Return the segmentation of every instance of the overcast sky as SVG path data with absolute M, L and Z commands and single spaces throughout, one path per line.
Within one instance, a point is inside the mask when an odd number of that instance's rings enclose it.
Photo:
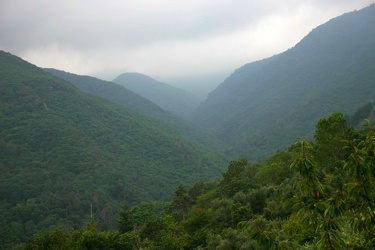
M 374 0 L 188 0 L 62 0 L 0 0 L 0 49 L 14 54 L 40 67 L 51 67 L 78 74 L 92 75 L 110 81 L 123 72 L 140 72 L 161 80 L 206 77 L 231 73 L 237 68 L 246 63 L 268 57 L 291 48 L 314 28 L 341 14 L 365 7 L 371 4 Z

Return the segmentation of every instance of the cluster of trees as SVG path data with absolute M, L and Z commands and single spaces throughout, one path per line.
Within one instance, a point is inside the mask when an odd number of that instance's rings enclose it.
M 340 113 L 336 113 L 319 121 L 316 127 L 314 142 L 300 139 L 286 151 L 280 151 L 260 163 L 251 164 L 245 159 L 240 159 L 230 162 L 228 168 L 221 178 L 217 180 L 197 182 L 188 188 L 179 185 L 171 202 L 151 202 L 129 207 L 125 202 L 119 215 L 117 230 L 111 231 L 101 231 L 91 222 L 84 229 L 71 231 L 53 230 L 32 236 L 23 247 L 29 249 L 151 249 L 375 249 L 375 129 L 369 121 L 361 131 L 347 124 L 347 119 Z

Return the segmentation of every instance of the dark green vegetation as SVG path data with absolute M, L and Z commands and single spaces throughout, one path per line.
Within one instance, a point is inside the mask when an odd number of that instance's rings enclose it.
M 195 123 L 212 132 L 229 145 L 231 153 L 236 157 L 245 156 L 252 160 L 259 160 L 279 149 L 284 149 L 294 141 L 296 137 L 306 136 L 311 138 L 314 130 L 313 124 L 317 122 L 319 118 L 338 111 L 349 114 L 365 104 L 375 101 L 375 4 L 367 8 L 338 17 L 316 28 L 299 43 L 294 47 L 283 53 L 264 60 L 248 64 L 237 70 L 209 95 L 207 100 L 198 107 L 193 119 Z
M 251 164 L 242 158 L 231 162 L 221 179 L 208 182 L 198 182 L 188 188 L 181 185 L 176 190 L 173 199 L 167 203 L 145 203 L 129 208 L 125 202 L 120 213 L 118 230 L 108 231 L 100 231 L 95 228 L 95 222 L 80 230 L 66 232 L 59 230 L 53 230 L 33 236 L 26 244 L 26 249 L 39 249 L 43 247 L 58 249 L 155 249 L 301 249 L 374 249 L 375 245 L 375 129 L 368 120 L 363 129 L 358 130 L 348 124 L 342 113 L 333 113 L 330 117 L 319 120 L 314 134 L 315 142 L 300 139 L 286 151 L 279 151 L 258 164 Z
M 171 198 L 176 187 L 182 183 L 188 185 L 198 180 L 212 178 L 222 173 L 226 163 L 221 156 L 187 139 L 181 134 L 160 122 L 139 114 L 128 108 L 84 92 L 64 80 L 51 75 L 19 58 L 1 51 L 0 56 L 0 222 L 0 241 L 2 246 L 23 241 L 37 231 L 58 227 L 66 229 L 81 228 L 92 216 L 98 222 L 101 229 L 110 229 L 116 227 L 120 204 L 125 200 L 130 204 L 135 204 L 141 201 L 164 200 Z
M 212 131 L 230 147 L 228 152 L 234 155 L 248 156 L 252 163 L 244 158 L 231 161 L 220 179 L 207 180 L 221 175 L 224 164 L 221 156 L 202 147 L 198 141 L 210 144 L 210 137 L 200 138 L 199 132 L 142 98 L 120 86 L 93 78 L 53 71 L 72 83 L 56 77 L 7 53 L 0 52 L 0 240 L 3 248 L 11 247 L 37 232 L 22 247 L 31 249 L 374 249 L 375 229 L 375 129 L 367 119 L 373 120 L 375 115 L 372 103 L 375 99 L 375 4 L 365 9 L 336 18 L 314 30 L 293 48 L 281 54 L 240 68 L 210 95 L 207 101 L 200 106 L 195 117 L 195 122 Z M 297 137 L 308 138 L 292 144 Z M 221 148 L 215 142 L 212 148 Z M 354 115 L 346 118 L 342 113 Z
M 132 109 L 137 112 L 159 120 L 180 132 L 181 134 L 190 139 L 209 148 L 222 151 L 224 150 L 224 145 L 221 141 L 206 133 L 202 130 L 179 117 L 161 108 L 149 100 L 131 91 L 126 88 L 115 83 L 101 80 L 93 77 L 77 75 L 54 69 L 43 69 L 46 71 L 54 75 L 64 79 L 72 83 L 72 84 L 85 91 L 99 96 Z
M 192 94 L 183 90 L 167 84 L 159 82 L 155 80 L 148 76 L 142 74 L 136 73 L 124 73 L 112 81 L 123 86 L 148 99 L 162 108 L 171 112 L 184 118 L 188 118 L 193 112 L 199 104 L 200 100 Z

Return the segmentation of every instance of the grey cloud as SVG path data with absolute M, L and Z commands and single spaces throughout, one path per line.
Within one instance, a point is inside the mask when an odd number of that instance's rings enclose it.
M 9 1 L 2 1 L 0 32 L 7 35 L 1 40 L 1 44 L 6 47 L 14 46 L 18 49 L 31 46 L 44 46 L 51 43 L 59 43 L 66 46 L 84 49 L 100 47 L 104 45 L 116 45 L 132 47 L 169 39 L 177 40 L 201 38 L 222 32 L 232 32 L 245 26 L 271 10 L 273 5 L 260 4 L 254 1 L 188 1 L 184 2 L 174 1 L 151 1 L 146 4 L 141 4 L 137 1 L 21 1 L 17 0 Z
M 286 0 L 282 1 L 270 0 L 204 0 L 191 0 L 187 1 L 165 0 L 142 1 L 126 0 L 63 0 L 0 0 L 0 48 L 30 60 L 39 66 L 60 67 L 68 71 L 74 69 L 75 73 L 116 72 L 120 73 L 124 70 L 136 70 L 142 73 L 178 75 L 184 71 L 188 74 L 213 74 L 215 65 L 217 71 L 230 71 L 244 63 L 280 52 L 297 42 L 315 26 L 345 12 L 364 7 L 375 1 L 364 0 L 334 0 L 330 1 L 320 0 Z M 279 34 L 274 41 L 272 33 Z M 280 30 L 286 34 L 280 36 Z M 206 66 L 211 63 L 211 68 Z

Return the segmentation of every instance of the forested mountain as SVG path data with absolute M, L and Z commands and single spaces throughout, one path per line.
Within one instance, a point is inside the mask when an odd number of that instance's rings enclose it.
M 316 126 L 314 137 L 315 141 L 299 140 L 284 151 L 279 151 L 261 162 L 252 165 L 245 159 L 232 160 L 220 179 L 210 181 L 198 182 L 187 188 L 181 185 L 176 189 L 174 197 L 167 203 L 145 203 L 129 208 L 125 203 L 121 210 L 118 230 L 101 231 L 96 228 L 94 221 L 79 230 L 67 231 L 58 229 L 35 235 L 26 242 L 25 249 L 124 249 L 128 250 L 143 249 L 161 250 L 180 249 L 205 249 L 209 250 L 228 249 L 282 250 L 341 249 L 350 249 L 373 250 L 375 246 L 375 127 L 368 121 L 358 130 L 349 125 L 344 115 L 340 113 L 334 113 L 327 117 L 320 119 Z M 348 119 L 361 123 L 365 117 L 373 115 L 373 108 L 367 104 Z
M 186 137 L 212 149 L 223 151 L 224 145 L 221 141 L 203 131 L 203 130 L 172 113 L 163 109 L 149 100 L 118 84 L 111 82 L 105 81 L 89 76 L 78 75 L 54 69 L 43 69 L 46 71 L 54 75 L 64 79 L 86 92 L 94 94 L 130 108 L 140 113 L 157 119 L 172 127 Z
M 188 184 L 198 180 L 214 177 L 220 174 L 226 164 L 221 156 L 206 149 L 188 140 L 178 132 L 160 122 L 139 114 L 128 108 L 82 91 L 65 80 L 58 78 L 27 62 L 6 52 L 0 51 L 0 234 L 1 245 L 18 242 L 38 231 L 49 228 L 62 227 L 66 229 L 80 227 L 93 216 L 102 229 L 112 228 L 116 225 L 119 207 L 125 199 L 129 205 L 142 201 L 163 200 L 171 197 L 175 188 L 181 183 Z
M 252 160 L 260 159 L 274 151 L 284 148 L 291 143 L 298 137 L 312 136 L 315 124 L 319 118 L 337 111 L 349 114 L 365 104 L 375 101 L 375 28 L 375 4 L 361 10 L 345 14 L 330 21 L 314 29 L 294 47 L 276 56 L 260 61 L 248 64 L 238 69 L 211 93 L 206 101 L 199 106 L 192 120 L 204 128 L 211 131 L 231 147 L 231 152 L 235 155 L 247 156 Z
M 188 118 L 196 108 L 200 102 L 199 98 L 188 92 L 173 86 L 157 81 L 150 77 L 142 74 L 136 73 L 124 73 L 112 81 L 123 86 L 148 99 L 162 108 L 171 112 L 178 115 L 183 118 Z
M 11 54 L 0 51 L 0 249 L 9 249 L 22 242 L 25 249 L 260 249 L 375 249 L 375 127 L 367 118 L 374 121 L 375 80 L 375 4 L 367 8 L 338 17 L 316 28 L 294 47 L 283 53 L 239 68 L 219 86 L 197 110 L 193 117 L 193 121 L 216 135 L 228 145 L 233 158 L 220 178 L 226 164 L 222 156 L 198 143 L 197 135 L 190 141 L 188 124 L 184 133 L 184 125 L 151 103 L 122 87 L 94 78 L 50 70 L 55 76 Z M 244 158 L 237 159 L 233 156 L 247 156 L 251 162 Z M 298 136 L 312 140 L 295 140 Z M 149 78 L 135 74 L 134 78 Z

